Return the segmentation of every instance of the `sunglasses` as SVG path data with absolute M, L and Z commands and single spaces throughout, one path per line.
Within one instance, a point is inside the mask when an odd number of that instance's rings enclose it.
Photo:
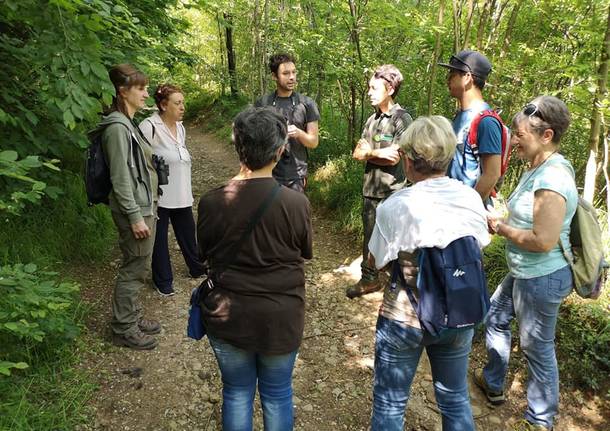
M 528 103 L 523 109 L 523 114 L 528 116 L 529 117 L 536 116 L 541 119 L 541 120 L 546 121 L 544 118 L 537 105 L 532 103 Z

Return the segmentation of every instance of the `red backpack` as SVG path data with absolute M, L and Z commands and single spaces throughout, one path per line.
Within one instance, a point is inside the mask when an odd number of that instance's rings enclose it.
M 471 123 L 467 141 L 471 148 L 474 155 L 478 158 L 478 150 L 477 137 L 479 124 L 482 119 L 490 116 L 497 120 L 501 126 L 501 170 L 500 177 L 491 193 L 492 198 L 496 196 L 496 192 L 502 185 L 504 177 L 509 165 L 512 147 L 511 149 L 510 131 L 506 125 L 503 122 L 498 113 L 494 110 L 484 110 L 474 117 Z

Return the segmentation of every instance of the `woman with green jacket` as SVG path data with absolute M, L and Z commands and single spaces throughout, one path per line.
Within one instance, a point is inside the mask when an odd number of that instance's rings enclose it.
M 155 233 L 158 180 L 153 164 L 152 148 L 132 121 L 134 114 L 143 107 L 148 96 L 147 88 L 148 80 L 144 74 L 128 63 L 111 67 L 109 74 L 116 93 L 109 111 L 98 126 L 97 132 L 102 134 L 102 143 L 106 160 L 109 166 L 112 188 L 109 197 L 109 203 L 113 219 L 117 227 L 122 258 L 113 295 L 111 324 L 114 344 L 139 350 L 154 349 L 157 345 L 157 341 L 152 335 L 160 332 L 161 327 L 158 322 L 142 318 L 138 294 L 146 279 L 150 268 Z

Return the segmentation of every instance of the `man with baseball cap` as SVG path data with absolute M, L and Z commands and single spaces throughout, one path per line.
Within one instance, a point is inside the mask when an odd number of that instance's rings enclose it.
M 501 174 L 502 132 L 502 125 L 494 117 L 486 116 L 480 121 L 477 132 L 477 147 L 475 151 L 467 142 L 470 126 L 475 116 L 484 111 L 490 110 L 490 106 L 483 100 L 482 91 L 492 67 L 488 59 L 481 53 L 469 50 L 464 50 L 450 57 L 449 63 L 439 63 L 439 65 L 448 68 L 447 83 L 450 95 L 458 101 L 459 110 L 453 120 L 453 127 L 458 139 L 458 143 L 454 157 L 448 169 L 448 176 L 457 179 L 472 187 L 480 194 L 483 201 L 487 202 L 492 191 Z

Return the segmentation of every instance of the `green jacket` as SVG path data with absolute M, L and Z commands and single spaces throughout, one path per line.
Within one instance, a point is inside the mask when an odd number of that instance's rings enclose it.
M 129 118 L 120 112 L 116 111 L 104 116 L 101 122 L 93 133 L 102 133 L 102 143 L 106 160 L 109 166 L 112 185 L 112 190 L 109 196 L 109 203 L 111 210 L 124 214 L 128 218 L 130 225 L 141 221 L 144 217 L 154 215 L 154 204 L 157 200 L 158 178 L 152 164 L 152 148 Z

